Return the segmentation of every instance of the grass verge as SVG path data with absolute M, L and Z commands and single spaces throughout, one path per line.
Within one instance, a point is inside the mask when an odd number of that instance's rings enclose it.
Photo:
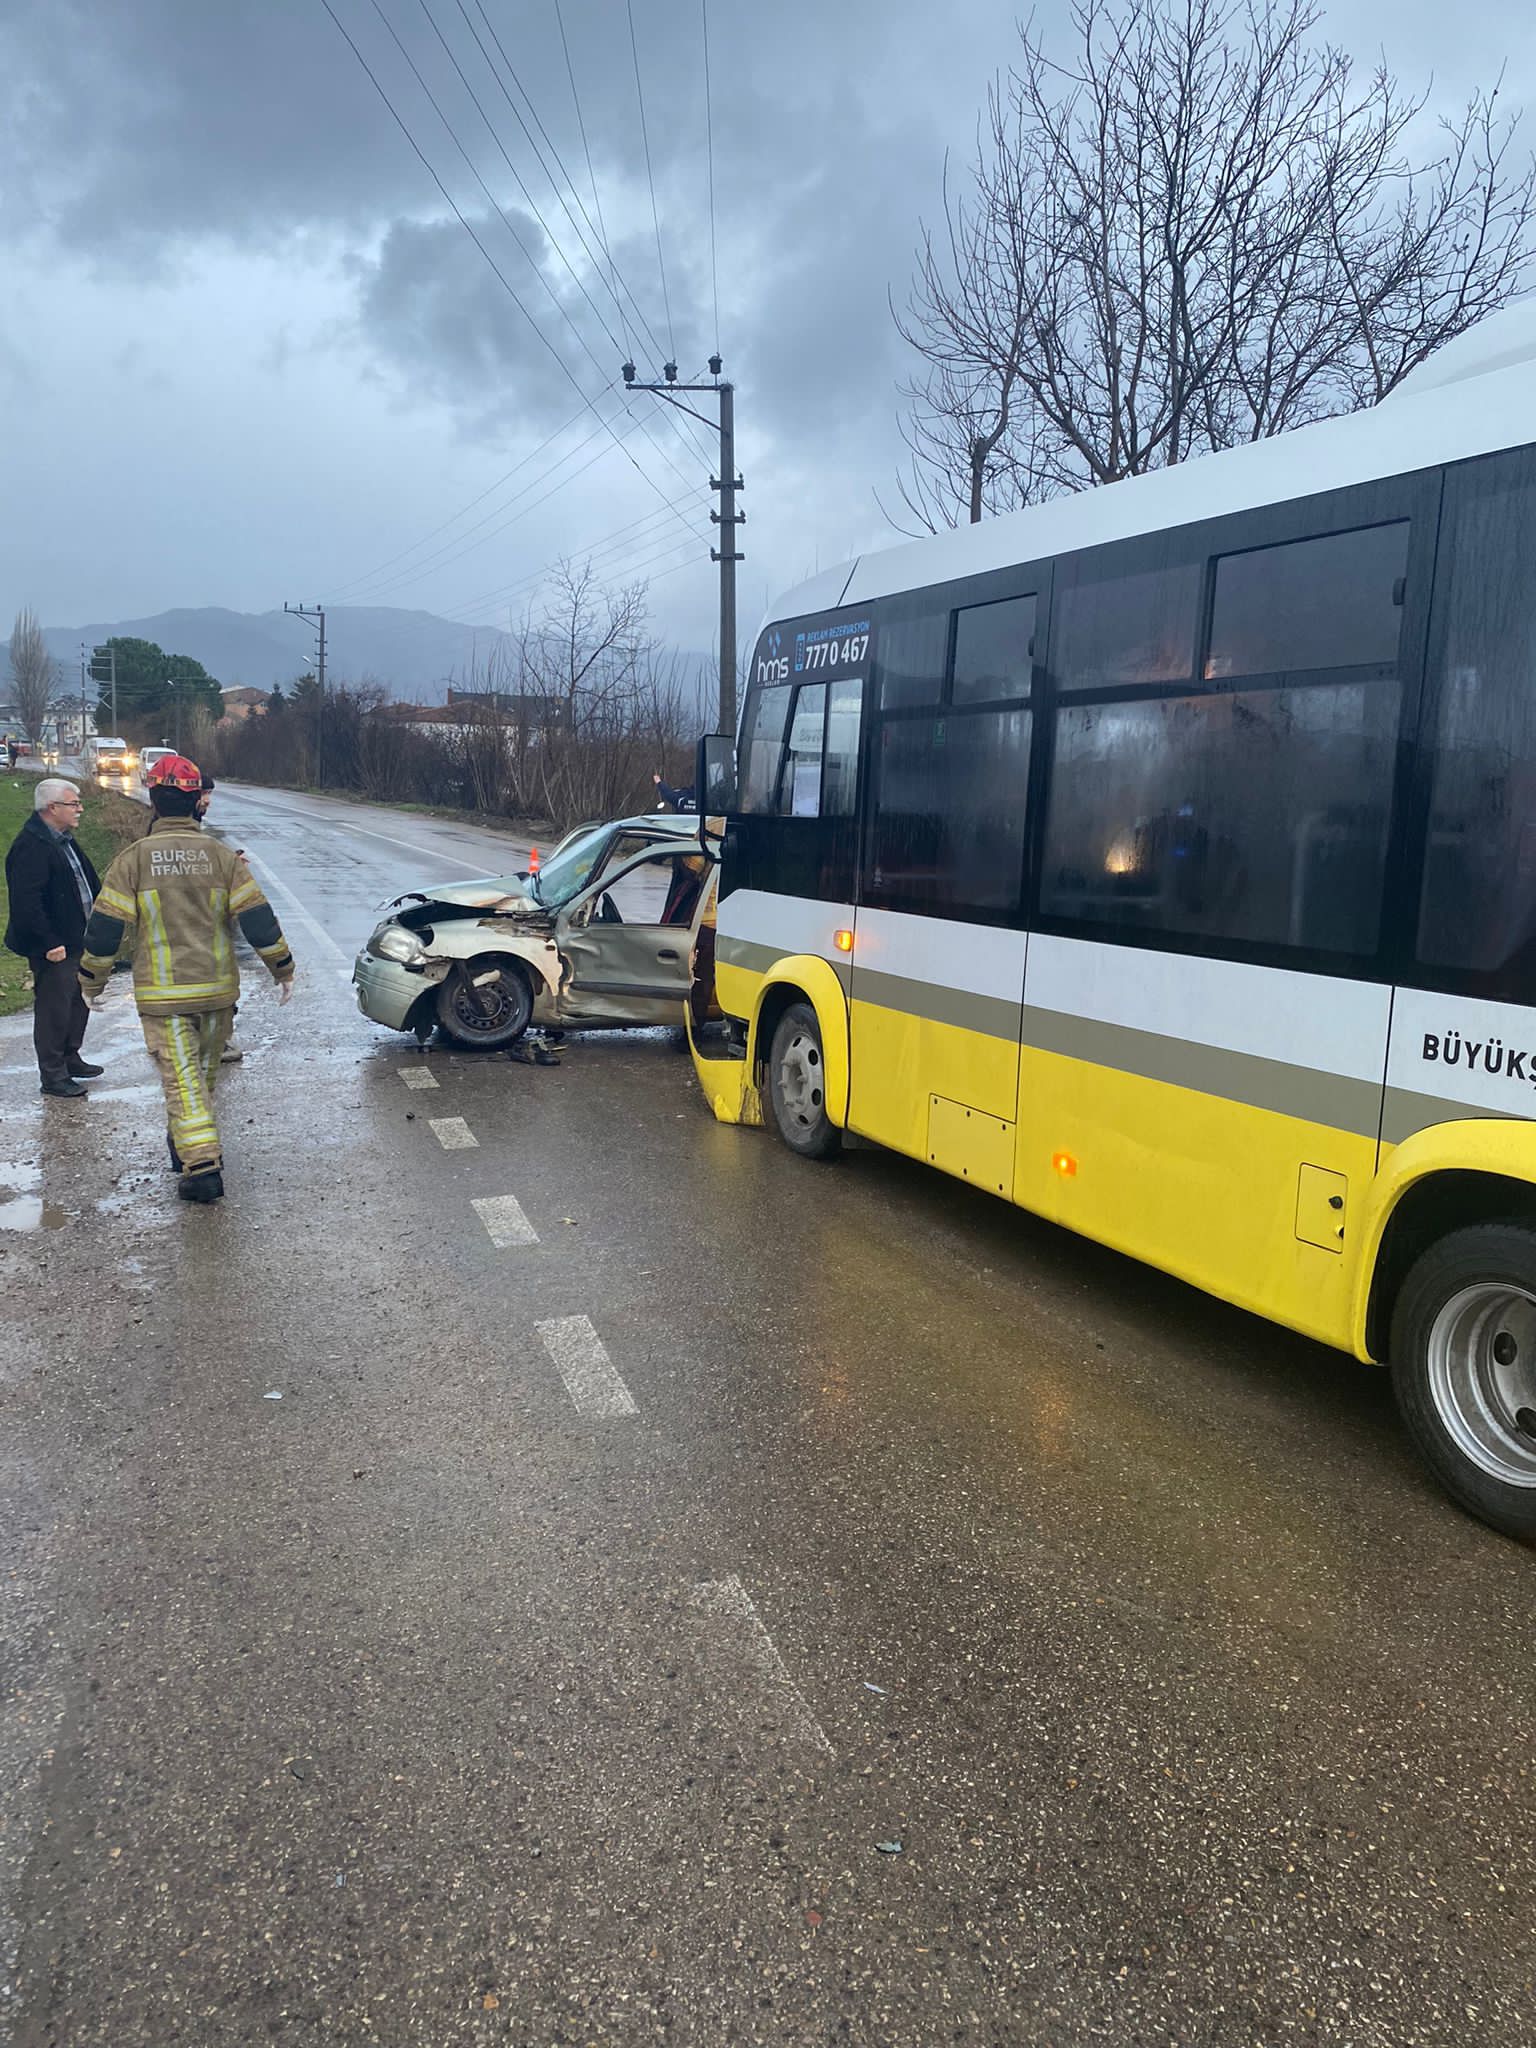
M 99 872 L 103 872 L 120 847 L 141 836 L 149 820 L 145 807 L 112 791 L 94 789 L 88 784 L 81 786 L 86 804 L 78 832 L 79 843 Z M 0 845 L 7 849 L 32 810 L 36 779 L 33 775 L 13 776 L 0 774 Z M 27 962 L 0 947 L 0 1016 L 26 1008 L 30 1002 Z M 0 872 L 0 932 L 9 916 L 8 895 Z

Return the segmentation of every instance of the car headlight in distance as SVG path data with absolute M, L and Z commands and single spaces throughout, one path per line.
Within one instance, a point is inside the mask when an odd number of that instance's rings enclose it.
M 425 957 L 425 952 L 416 934 L 398 925 L 386 924 L 377 930 L 370 941 L 370 949 L 378 956 L 403 964 L 416 964 Z

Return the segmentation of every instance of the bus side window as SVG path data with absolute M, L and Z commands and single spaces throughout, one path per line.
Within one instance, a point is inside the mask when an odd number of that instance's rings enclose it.
M 741 765 L 739 807 L 742 813 L 762 815 L 773 813 L 781 755 L 792 690 L 789 684 L 756 686 L 743 721 L 740 755 Z
M 797 817 L 817 817 L 821 809 L 822 766 L 827 688 L 824 684 L 799 686 L 779 790 L 778 814 Z
M 828 693 L 824 771 L 821 796 L 821 816 L 826 817 L 850 817 L 854 814 L 860 732 L 863 685 L 858 681 L 843 681 L 831 686 Z
M 1528 452 L 1487 458 L 1448 477 L 1437 600 L 1446 607 L 1438 673 L 1438 730 L 1434 737 L 1432 795 L 1418 928 L 1417 958 L 1428 968 L 1465 971 L 1477 993 L 1536 1001 L 1536 650 L 1536 601 L 1532 597 L 1531 565 L 1536 556 L 1536 465 Z
M 1343 954 L 1371 954 L 1379 940 L 1399 695 L 1395 679 L 1059 707 L 1041 905 L 1050 914 L 1149 931 Z

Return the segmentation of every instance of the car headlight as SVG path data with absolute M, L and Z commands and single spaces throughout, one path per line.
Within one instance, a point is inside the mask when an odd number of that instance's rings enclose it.
M 415 965 L 425 958 L 425 951 L 416 934 L 398 925 L 386 924 L 377 930 L 370 941 L 370 949 L 378 956 L 401 964 Z

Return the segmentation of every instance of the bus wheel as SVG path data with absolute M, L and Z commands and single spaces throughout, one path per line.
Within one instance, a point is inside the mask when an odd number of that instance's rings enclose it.
M 768 1093 L 771 1112 L 778 1134 L 791 1149 L 806 1158 L 827 1159 L 840 1149 L 841 1133 L 828 1117 L 825 1108 L 825 1073 L 821 1040 L 815 1013 L 809 1005 L 797 1002 L 785 1011 L 774 1030 L 768 1062 Z
M 1474 1226 L 1452 1233 L 1424 1253 L 1410 1270 L 1394 1310 L 1391 1338 L 1392 1373 L 1398 1404 L 1411 1435 L 1444 1487 L 1472 1514 L 1510 1535 L 1536 1539 L 1536 1229 L 1513 1223 Z

